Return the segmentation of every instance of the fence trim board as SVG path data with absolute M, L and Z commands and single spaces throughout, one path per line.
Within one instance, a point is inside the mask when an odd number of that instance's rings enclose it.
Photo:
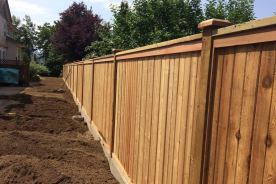
M 250 30 L 263 27 L 274 25 L 276 25 L 276 16 L 273 16 L 269 17 L 244 23 L 230 26 L 224 28 L 216 29 L 218 30 L 213 30 L 212 35 L 214 37 L 227 34 L 239 32 L 243 31 Z
M 127 173 L 124 168 L 121 164 L 119 160 L 115 154 L 113 152 L 112 154 L 112 158 L 120 169 L 121 171 L 121 172 L 125 178 L 127 180 L 128 184 L 133 184 L 132 180 L 130 179 Z
M 110 57 L 101 59 L 97 60 L 94 60 L 94 63 L 99 63 L 108 62 L 112 62 L 113 61 L 113 57 Z
M 257 43 L 267 42 L 276 41 L 276 26 L 272 26 L 261 29 L 258 29 L 250 30 L 245 33 L 241 32 L 242 33 L 236 33 L 232 35 L 226 35 L 219 37 L 214 38 L 214 46 L 215 48 L 242 45 Z
M 178 44 L 171 46 L 163 47 L 158 49 L 154 49 L 142 51 L 131 53 L 125 55 L 121 55 L 117 56 L 117 59 L 120 60 L 130 59 L 135 58 L 146 57 L 162 55 L 174 54 L 188 52 L 196 51 L 200 51 L 202 47 L 202 41 L 200 40 L 196 40 L 194 41 L 186 42 Z
M 115 55 L 118 56 L 124 55 L 128 54 L 143 51 L 151 49 L 162 48 L 160 47 L 170 46 L 172 45 L 181 43 L 186 42 L 197 40 L 201 39 L 202 37 L 202 33 L 200 33 L 198 34 L 189 36 L 181 38 L 168 41 L 163 42 L 150 45 L 138 48 L 125 51 L 120 52 Z

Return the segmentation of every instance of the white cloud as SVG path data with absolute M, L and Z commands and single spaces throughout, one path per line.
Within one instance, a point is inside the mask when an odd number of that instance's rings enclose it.
M 36 4 L 29 3 L 17 0 L 9 0 L 9 4 L 11 9 L 11 12 L 23 13 L 31 15 L 38 14 L 44 14 L 48 12 L 48 9 L 44 7 L 40 6 Z
M 120 5 L 121 1 L 117 1 L 105 0 L 86 0 L 84 1 L 88 1 L 94 4 L 97 3 L 101 3 L 105 8 L 110 9 L 110 5 L 112 4 L 113 5 Z
M 36 20 L 32 20 L 35 25 L 36 23 L 36 26 L 42 26 L 44 24 L 41 22 Z

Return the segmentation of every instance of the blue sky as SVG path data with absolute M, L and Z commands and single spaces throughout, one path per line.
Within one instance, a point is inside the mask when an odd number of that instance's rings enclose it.
M 12 15 L 16 15 L 18 17 L 23 18 L 25 14 L 30 15 L 32 19 L 37 25 L 41 25 L 45 22 L 53 23 L 54 21 L 59 19 L 59 13 L 62 12 L 70 6 L 74 1 L 72 0 L 8 0 L 9 2 Z M 112 17 L 112 12 L 111 14 L 109 6 L 112 2 L 112 4 L 119 4 L 121 0 L 75 0 L 75 2 L 79 2 L 83 1 L 88 7 L 92 6 L 93 12 L 98 14 L 106 21 L 110 21 Z M 274 15 L 273 12 L 276 12 L 276 0 L 255 0 L 255 12 L 257 19 L 268 17 Z M 203 6 L 206 2 L 206 0 L 202 0 Z M 129 0 L 130 3 L 133 0 Z

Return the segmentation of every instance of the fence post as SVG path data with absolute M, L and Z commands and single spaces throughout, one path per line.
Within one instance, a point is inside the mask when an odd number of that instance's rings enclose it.
M 92 124 L 93 118 L 93 98 L 94 84 L 94 59 L 98 57 L 97 56 L 93 56 L 90 58 L 93 58 L 89 61 L 92 61 L 92 87 L 91 102 L 91 118 L 90 116 L 91 120 L 91 124 Z
M 83 98 L 84 84 L 84 61 L 83 63 L 82 67 L 83 65 L 82 72 L 82 94 L 81 107 L 83 107 Z
M 112 154 L 114 151 L 115 129 L 115 124 L 116 108 L 116 94 L 117 78 L 117 68 L 116 53 L 123 51 L 122 49 L 114 49 L 112 50 L 114 54 L 113 67 L 113 90 L 112 107 L 112 136 L 110 150 L 110 156 L 112 159 Z
M 195 119 L 194 123 L 195 129 L 193 133 L 193 146 L 191 155 L 190 182 L 194 184 L 206 183 L 205 179 L 208 177 L 208 157 L 209 146 L 206 145 L 208 139 L 206 139 L 206 135 L 209 135 L 209 125 L 207 125 L 208 113 L 210 98 L 210 81 L 212 72 L 212 58 L 213 46 L 212 31 L 217 28 L 224 27 L 231 25 L 229 21 L 217 19 L 212 19 L 201 22 L 198 26 L 201 29 L 203 29 L 202 43 L 201 58 L 200 62 L 198 64 L 198 71 L 196 93 L 196 103 L 197 111 L 196 109 Z

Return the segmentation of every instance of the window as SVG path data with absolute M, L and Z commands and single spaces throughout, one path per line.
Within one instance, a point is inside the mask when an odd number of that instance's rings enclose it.
M 8 32 L 7 23 L 5 19 L 4 24 L 4 36 L 5 38 L 8 34 Z
M 21 49 L 17 47 L 17 59 L 20 60 L 21 60 Z
M 5 50 L 2 48 L 0 48 L 0 59 L 6 59 L 6 50 Z
M 11 38 L 13 38 L 13 33 L 9 28 L 8 30 L 8 36 Z

